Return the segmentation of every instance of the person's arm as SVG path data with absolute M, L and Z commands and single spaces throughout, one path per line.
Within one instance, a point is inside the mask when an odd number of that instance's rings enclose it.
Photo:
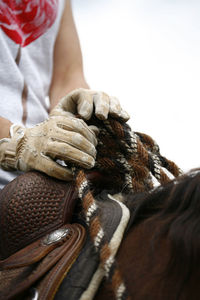
M 69 92 L 77 88 L 89 88 L 84 78 L 83 71 L 82 56 L 78 37 L 73 19 L 70 1 L 66 0 L 65 10 L 63 14 L 59 32 L 57 37 L 54 54 L 54 68 L 52 81 L 49 94 L 50 95 L 51 109 L 55 106 L 60 98 L 64 96 Z M 4 138 L 8 138 L 10 136 L 9 131 L 12 124 L 10 121 L 0 116 L 0 139 Z
M 4 138 L 8 138 L 10 136 L 9 131 L 10 131 L 10 127 L 12 124 L 10 121 L 2 117 L 0 117 L 0 139 Z
M 54 52 L 54 67 L 52 80 L 50 89 L 49 93 L 50 99 L 50 110 L 56 105 L 61 98 L 71 91 L 77 88 L 84 88 L 88 89 L 89 87 L 84 77 L 83 68 L 82 55 L 78 36 L 73 18 L 70 0 L 66 0 L 65 10 L 64 10 L 62 18 L 58 35 L 56 40 Z
M 105 120 L 110 115 L 114 117 L 119 117 L 127 121 L 129 118 L 128 114 L 122 109 L 118 99 L 115 97 L 110 96 L 103 92 L 90 90 L 88 85 L 84 77 L 83 68 L 82 55 L 79 40 L 73 18 L 70 0 L 67 0 L 61 23 L 58 35 L 56 40 L 54 52 L 54 67 L 52 81 L 49 93 L 50 99 L 50 115 L 62 115 L 66 116 L 66 113 L 77 113 L 85 120 L 91 119 L 90 118 L 94 112 L 97 118 Z

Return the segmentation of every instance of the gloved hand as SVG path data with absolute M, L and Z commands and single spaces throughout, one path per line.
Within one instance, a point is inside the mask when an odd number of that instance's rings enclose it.
M 94 166 L 95 161 L 97 140 L 94 133 L 86 124 L 83 120 L 71 117 L 55 116 L 31 128 L 25 128 L 19 125 L 12 125 L 10 132 L 11 138 L 7 138 L 0 140 L 0 163 L 1 167 L 7 170 L 17 169 L 22 171 L 37 170 L 41 171 L 53 177 L 67 181 L 72 179 L 72 173 L 70 169 L 56 162 L 56 160 L 60 160 L 66 163 L 70 162 L 85 168 L 90 168 Z
M 89 120 L 93 112 L 93 107 L 95 110 L 95 114 L 98 119 L 104 120 L 108 118 L 108 114 L 115 117 L 119 117 L 126 121 L 129 119 L 128 113 L 124 111 L 121 107 L 118 99 L 114 97 L 111 97 L 106 94 L 102 92 L 98 92 L 87 89 L 80 88 L 73 91 L 68 94 L 59 101 L 59 102 L 51 112 L 50 115 L 53 116 L 58 115 L 67 116 L 78 113 L 84 120 Z

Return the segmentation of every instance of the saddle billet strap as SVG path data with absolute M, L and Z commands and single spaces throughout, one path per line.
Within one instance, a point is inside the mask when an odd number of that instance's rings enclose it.
M 68 224 L 47 235 L 31 245 L 28 246 L 12 256 L 5 260 L 0 262 L 0 294 L 2 298 L 6 300 L 11 299 L 18 299 L 18 295 L 23 299 L 27 299 L 29 292 L 28 292 L 30 288 L 35 287 L 37 291 L 38 297 L 37 299 L 43 300 L 48 299 L 52 299 L 62 281 L 63 276 L 67 273 L 76 259 L 85 242 L 86 230 L 81 224 Z M 30 251 L 30 254 L 24 255 L 26 251 Z M 28 258 L 30 258 L 30 263 L 28 262 Z

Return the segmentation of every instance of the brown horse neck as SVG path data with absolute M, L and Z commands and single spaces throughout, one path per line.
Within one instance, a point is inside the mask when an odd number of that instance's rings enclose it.
M 157 222 L 143 222 L 130 230 L 124 239 L 118 253 L 116 258 L 127 287 L 131 299 L 138 300 L 195 300 L 199 299 L 200 288 L 197 289 L 198 284 L 197 280 L 200 274 L 193 274 L 186 287 L 179 286 L 179 278 L 176 278 L 176 274 L 171 274 L 167 272 L 171 256 L 171 246 L 168 238 L 160 238 L 157 235 L 160 224 Z M 111 289 L 109 283 L 103 282 L 94 300 L 107 299 L 115 299 Z

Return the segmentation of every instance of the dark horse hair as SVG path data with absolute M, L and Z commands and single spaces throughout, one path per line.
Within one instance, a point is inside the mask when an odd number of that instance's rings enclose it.
M 187 294 L 186 286 L 192 285 L 191 281 L 194 281 L 190 278 L 199 278 L 200 260 L 200 168 L 180 177 L 163 186 L 158 187 L 149 193 L 142 193 L 128 196 L 127 203 L 131 211 L 135 211 L 131 217 L 129 228 L 142 222 L 148 225 L 157 222 L 158 225 L 151 242 L 155 245 L 157 241 L 159 243 L 161 238 L 168 239 L 171 246 L 170 257 L 168 267 L 162 275 L 164 279 L 172 275 L 176 280 L 177 294 L 176 299 L 179 299 L 182 293 Z M 187 299 L 190 299 L 189 294 Z

